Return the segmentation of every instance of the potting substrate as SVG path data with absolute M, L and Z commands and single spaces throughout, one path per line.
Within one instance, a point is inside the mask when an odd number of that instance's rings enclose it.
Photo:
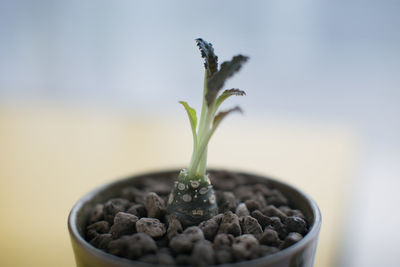
M 295 203 L 290 203 L 287 198 L 278 190 L 262 183 L 255 183 L 240 174 L 226 171 L 218 171 L 209 176 L 215 191 L 218 208 L 218 214 L 210 219 L 202 222 L 197 225 L 187 226 L 183 225 L 177 218 L 166 213 L 166 206 L 172 187 L 179 187 L 178 182 L 172 183 L 170 176 L 165 179 L 154 179 L 148 178 L 138 185 L 125 187 L 121 191 L 119 196 L 94 206 L 89 217 L 84 238 L 95 247 L 116 256 L 138 261 L 163 265 L 205 266 L 240 262 L 254 259 L 276 253 L 300 241 L 308 233 L 309 223 L 301 211 L 295 208 Z

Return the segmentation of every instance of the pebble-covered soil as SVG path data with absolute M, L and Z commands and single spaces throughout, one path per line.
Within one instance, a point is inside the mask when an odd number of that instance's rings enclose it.
M 249 260 L 275 253 L 301 240 L 308 231 L 308 224 L 302 212 L 291 208 L 286 197 L 280 192 L 261 183 L 251 184 L 246 184 L 246 179 L 238 174 L 221 171 L 210 177 L 216 192 L 219 214 L 212 218 L 197 225 L 184 228 L 177 219 L 166 215 L 165 208 L 167 197 L 172 187 L 171 183 L 157 181 L 153 183 L 148 179 L 147 186 L 142 190 L 132 187 L 127 187 L 122 190 L 119 198 L 113 198 L 104 203 L 97 204 L 92 210 L 86 230 L 86 240 L 95 247 L 117 256 L 150 263 L 167 265 L 204 266 L 216 264 L 225 264 Z

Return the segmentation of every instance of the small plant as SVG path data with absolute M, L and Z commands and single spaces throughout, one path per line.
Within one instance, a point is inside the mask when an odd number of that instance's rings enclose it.
M 169 197 L 167 208 L 167 212 L 174 215 L 185 225 L 190 225 L 197 224 L 216 215 L 217 211 L 217 205 L 214 190 L 206 173 L 207 155 L 207 148 L 211 137 L 223 119 L 230 113 L 242 110 L 237 106 L 225 111 L 219 111 L 220 106 L 225 100 L 231 96 L 241 96 L 246 95 L 244 91 L 237 89 L 228 89 L 219 94 L 224 85 L 225 81 L 239 71 L 241 67 L 249 58 L 242 55 L 236 55 L 229 61 L 223 62 L 218 70 L 218 58 L 214 53 L 213 45 L 199 38 L 196 42 L 204 59 L 205 72 L 202 109 L 199 124 L 197 119 L 196 110 L 192 108 L 184 101 L 178 102 L 183 105 L 188 115 L 190 121 L 193 138 L 193 151 L 188 168 L 181 171 Z

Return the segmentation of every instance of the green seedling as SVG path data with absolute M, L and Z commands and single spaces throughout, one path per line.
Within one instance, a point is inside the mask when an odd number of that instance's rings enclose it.
M 203 99 L 200 120 L 197 120 L 196 110 L 191 107 L 184 101 L 180 101 L 187 113 L 190 121 L 193 138 L 193 151 L 189 165 L 187 169 L 183 169 L 178 176 L 168 200 L 167 211 L 170 215 L 174 215 L 185 225 L 192 225 L 197 224 L 214 216 L 217 214 L 217 207 L 215 194 L 211 183 L 206 173 L 207 161 L 207 149 L 210 139 L 221 122 L 228 114 L 241 110 L 238 106 L 224 111 L 219 111 L 220 106 L 225 100 L 231 96 L 241 96 L 246 95 L 244 91 L 237 89 L 228 89 L 220 93 L 224 85 L 226 80 L 234 75 L 249 58 L 242 55 L 236 55 L 229 61 L 223 62 L 218 69 L 218 58 L 214 53 L 213 45 L 199 38 L 195 40 L 204 60 L 205 73 L 204 80 Z

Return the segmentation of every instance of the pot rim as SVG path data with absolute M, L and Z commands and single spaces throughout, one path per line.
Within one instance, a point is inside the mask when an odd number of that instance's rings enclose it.
M 142 264 L 142 266 L 162 266 L 157 264 L 152 264 L 128 259 L 116 256 L 105 252 L 93 246 L 82 237 L 77 227 L 77 214 L 85 203 L 93 198 L 93 197 L 107 188 L 117 184 L 122 183 L 137 177 L 154 175 L 169 174 L 180 171 L 176 168 L 149 172 L 144 172 L 133 175 L 104 184 L 88 192 L 75 203 L 70 212 L 68 218 L 68 229 L 72 240 L 73 238 L 77 245 L 83 248 L 95 257 L 110 263 L 118 263 L 123 265 Z M 319 208 L 314 200 L 308 195 L 301 190 L 285 182 L 283 182 L 269 176 L 261 175 L 253 172 L 249 173 L 244 171 L 228 170 L 230 172 L 246 175 L 250 175 L 258 178 L 262 178 L 268 180 L 274 184 L 278 184 L 287 188 L 298 192 L 308 203 L 314 217 L 314 221 L 310 222 L 311 226 L 307 234 L 298 242 L 276 253 L 251 260 L 235 263 L 215 265 L 212 266 L 236 266 L 260 263 L 273 263 L 300 251 L 317 236 L 318 237 L 322 221 L 322 216 Z M 223 171 L 227 171 L 227 169 L 217 168 L 211 168 L 207 170 L 211 172 Z

